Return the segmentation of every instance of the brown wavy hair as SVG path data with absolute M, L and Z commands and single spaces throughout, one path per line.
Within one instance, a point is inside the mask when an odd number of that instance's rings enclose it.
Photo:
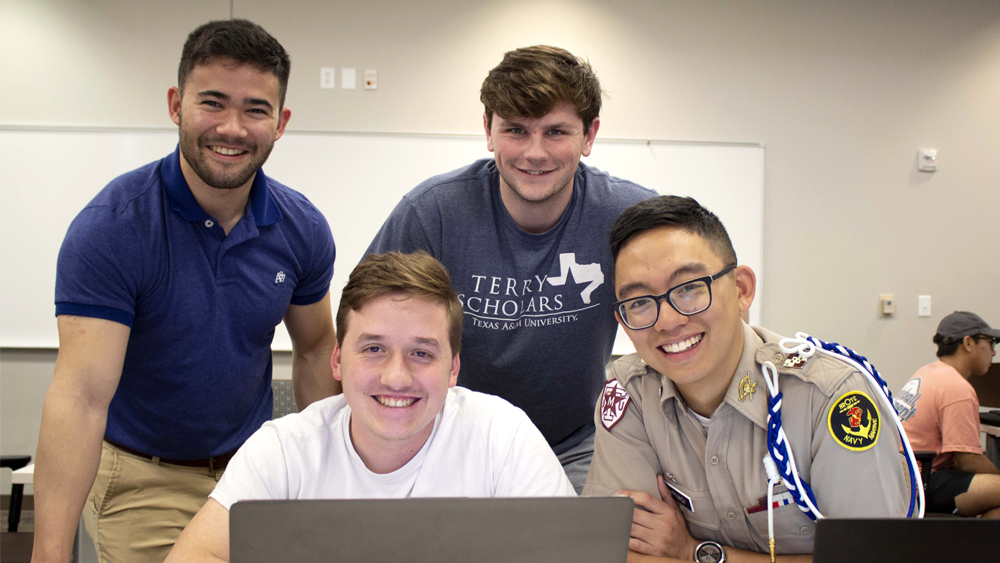
M 358 311 L 368 302 L 383 295 L 396 294 L 427 299 L 445 306 L 449 324 L 449 342 L 453 357 L 460 352 L 463 312 L 456 290 L 452 288 L 448 271 L 440 262 L 422 250 L 411 254 L 395 252 L 368 255 L 353 270 L 343 291 L 336 317 L 338 345 L 343 345 L 343 340 L 348 328 L 348 311 Z
M 539 118 L 549 113 L 558 102 L 566 102 L 573 106 L 583 122 L 585 134 L 599 114 L 602 101 L 602 91 L 599 82 L 588 61 L 576 57 L 564 49 L 550 46 L 539 45 L 517 49 L 506 53 L 501 63 L 491 70 L 482 85 L 480 98 L 485 108 L 487 123 L 491 128 L 494 113 L 506 118 Z

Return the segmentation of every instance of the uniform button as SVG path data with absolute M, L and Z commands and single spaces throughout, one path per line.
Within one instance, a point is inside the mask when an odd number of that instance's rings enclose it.
M 728 520 L 735 520 L 736 516 L 735 512 L 731 511 L 727 513 L 726 516 Z
M 784 356 L 782 354 L 778 353 L 776 354 L 775 354 L 773 359 L 775 363 L 776 362 L 781 362 L 784 360 Z
M 811 529 L 807 526 L 801 526 L 799 530 L 801 534 L 808 534 L 810 530 Z
M 719 463 L 719 459 L 718 456 L 713 455 L 710 459 L 710 461 L 712 465 L 716 465 Z
M 214 222 L 213 221 L 209 219 L 204 222 L 205 227 L 210 228 L 214 226 Z

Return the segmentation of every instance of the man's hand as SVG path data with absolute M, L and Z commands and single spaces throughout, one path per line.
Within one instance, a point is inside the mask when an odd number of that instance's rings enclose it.
M 640 554 L 690 560 L 698 542 L 689 533 L 683 516 L 663 480 L 662 476 L 656 476 L 660 500 L 645 492 L 629 491 L 618 491 L 617 495 L 630 496 L 638 507 L 634 511 L 629 549 Z

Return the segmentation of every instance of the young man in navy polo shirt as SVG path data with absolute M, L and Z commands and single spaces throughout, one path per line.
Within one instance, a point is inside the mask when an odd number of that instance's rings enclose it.
M 264 175 L 261 168 L 292 114 L 283 104 L 291 62 L 279 42 L 257 25 L 242 19 L 207 23 L 190 34 L 183 50 L 177 86 L 168 90 L 169 114 L 179 129 L 179 147 L 173 154 L 113 180 L 74 220 L 63 243 L 58 262 L 56 300 L 60 345 L 54 379 L 45 400 L 37 457 L 35 561 L 68 561 L 80 510 L 102 561 L 162 562 L 181 531 L 212 491 L 231 454 L 272 415 L 270 347 L 275 326 L 284 319 L 293 343 L 293 380 L 299 408 L 340 391 L 329 366 L 335 339 L 328 291 L 333 269 L 334 245 L 327 221 L 306 198 Z

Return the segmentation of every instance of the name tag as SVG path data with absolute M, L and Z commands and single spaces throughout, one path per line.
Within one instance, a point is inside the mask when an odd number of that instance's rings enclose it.
M 676 500 L 679 505 L 685 507 L 694 514 L 693 504 L 691 499 L 689 496 L 677 489 L 669 483 L 665 482 L 666 485 L 669 490 L 672 497 Z

